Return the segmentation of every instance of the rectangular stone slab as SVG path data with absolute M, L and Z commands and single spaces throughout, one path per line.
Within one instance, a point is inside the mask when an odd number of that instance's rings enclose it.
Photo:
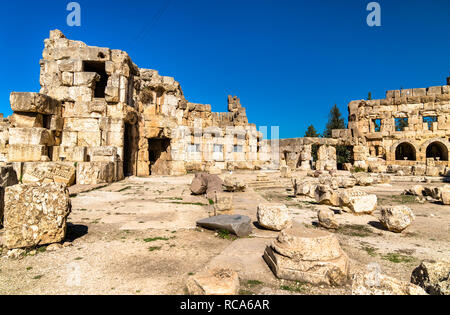
M 41 94 L 37 93 L 25 92 L 13 92 L 10 96 L 11 107 L 14 112 L 35 113 L 43 114 L 48 115 L 56 114 L 60 103 L 56 100 L 46 95 Z
M 220 215 L 213 217 L 204 219 L 197 221 L 197 225 L 201 226 L 206 228 L 219 230 L 222 229 L 230 232 L 240 237 L 244 237 L 250 235 L 252 231 L 252 223 L 250 218 L 246 216 L 238 215 Z

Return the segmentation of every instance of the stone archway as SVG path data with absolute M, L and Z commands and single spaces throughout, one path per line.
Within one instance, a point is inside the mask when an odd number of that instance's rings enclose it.
M 444 161 L 448 161 L 449 154 L 449 150 L 448 148 L 443 142 L 439 141 L 434 141 L 426 145 L 426 158 L 432 158 L 436 160 Z
M 417 159 L 417 154 L 416 149 L 411 143 L 407 142 L 401 142 L 396 146 L 395 151 L 395 160 L 400 161 L 416 161 Z

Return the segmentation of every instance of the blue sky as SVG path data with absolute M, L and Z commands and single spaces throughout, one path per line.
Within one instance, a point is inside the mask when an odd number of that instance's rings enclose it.
M 280 126 L 280 137 L 285 138 L 303 136 L 308 125 L 312 124 L 322 133 L 331 106 L 336 103 L 347 119 L 347 105 L 350 100 L 366 98 L 370 90 L 374 98 L 384 98 L 385 90 L 443 85 L 450 74 L 450 0 L 396 0 L 380 1 L 382 26 L 371 28 L 366 25 L 368 0 L 308 0 L 131 0 L 127 1 L 107 0 L 80 0 L 82 15 L 82 27 L 69 27 L 66 23 L 68 1 L 63 0 L 17 1 L 2 1 L 0 10 L 2 75 L 0 79 L 0 112 L 10 116 L 9 95 L 11 91 L 39 91 L 39 60 L 42 56 L 43 40 L 48 37 L 49 30 L 59 28 L 69 38 L 83 41 L 90 45 L 126 50 L 138 66 L 158 70 L 163 75 L 174 76 L 181 84 L 186 97 L 192 102 L 211 104 L 214 111 L 226 111 L 227 94 L 239 95 L 251 121 L 259 126 Z

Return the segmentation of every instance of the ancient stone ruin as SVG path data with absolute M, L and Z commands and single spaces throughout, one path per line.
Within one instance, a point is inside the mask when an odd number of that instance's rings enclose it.
M 262 167 L 268 160 L 267 149 L 255 125 L 248 123 L 245 109 L 238 98 L 228 96 L 228 113 L 213 113 L 210 105 L 191 103 L 185 97 L 179 83 L 173 78 L 159 75 L 157 71 L 139 68 L 133 63 L 126 52 L 89 46 L 79 41 L 68 40 L 59 30 L 50 32 L 50 38 L 45 40 L 40 78 L 41 89 L 39 93 L 12 93 L 10 99 L 11 106 L 14 113 L 10 119 L 3 119 L 0 125 L 1 145 L 0 159 L 4 162 L 12 162 L 19 178 L 27 182 L 61 182 L 67 184 L 95 184 L 120 180 L 129 175 L 141 176 L 158 175 L 181 175 L 191 171 L 218 172 L 231 169 L 253 169 Z
M 307 170 L 314 168 L 318 170 L 331 170 L 336 168 L 336 153 L 334 149 L 338 146 L 344 146 L 352 150 L 351 164 L 366 171 L 395 173 L 401 171 L 404 175 L 429 176 L 447 176 L 450 171 L 449 153 L 450 149 L 450 78 L 447 78 L 447 85 L 422 88 L 387 91 L 385 99 L 373 100 L 359 100 L 350 102 L 348 106 L 349 113 L 348 124 L 348 129 L 338 130 L 333 130 L 332 139 L 307 138 L 289 139 L 280 139 L 280 159 L 285 161 L 289 167 Z M 318 146 L 317 159 L 313 164 L 311 151 L 313 146 Z M 347 168 L 343 165 L 339 165 L 343 169 Z

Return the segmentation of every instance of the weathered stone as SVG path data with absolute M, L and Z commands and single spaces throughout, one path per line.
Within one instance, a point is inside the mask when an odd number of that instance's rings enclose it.
M 247 187 L 245 183 L 245 182 L 242 181 L 231 175 L 227 176 L 226 176 L 223 182 L 223 188 L 225 191 L 232 192 L 243 192 L 245 191 Z
M 11 107 L 14 112 L 38 113 L 40 114 L 51 115 L 56 113 L 57 109 L 60 105 L 58 101 L 46 95 L 35 93 L 24 93 L 12 92 L 10 98 Z
M 399 280 L 382 274 L 378 272 L 372 272 L 370 273 L 357 273 L 353 276 L 352 281 L 352 295 L 426 295 L 426 292 L 420 287 L 410 283 L 403 282 Z
M 354 175 L 354 176 L 356 180 L 356 185 L 361 186 L 369 186 L 373 184 L 374 182 L 374 178 L 369 175 L 361 173 L 358 173 Z
M 214 199 L 214 207 L 215 211 L 223 212 L 224 211 L 231 211 L 233 208 L 233 194 L 228 193 L 216 192 Z
M 340 205 L 340 202 L 339 195 L 336 190 L 333 189 L 329 186 L 325 185 L 319 185 L 316 187 L 315 194 L 315 198 L 318 203 L 323 205 L 338 206 Z
M 419 196 L 423 196 L 424 191 L 424 187 L 421 185 L 415 185 L 411 189 L 407 189 L 402 193 L 405 195 Z
M 237 295 L 240 287 L 239 278 L 238 274 L 234 271 L 230 269 L 214 269 L 212 270 L 207 270 L 194 275 L 190 276 L 187 281 L 187 288 L 190 295 Z
M 22 179 L 22 183 L 52 183 L 50 182 L 65 184 L 63 185 L 72 186 L 75 182 L 76 174 L 76 170 L 75 166 L 71 163 L 39 163 L 24 163 L 24 169 Z
M 6 165 L 4 166 L 0 166 L 0 226 L 3 226 L 4 208 L 4 201 L 5 191 L 6 187 L 12 186 L 17 184 L 18 182 L 17 174 L 12 165 Z
M 267 247 L 263 257 L 278 278 L 311 283 L 317 285 L 321 284 L 330 285 L 342 285 L 347 282 L 349 270 L 349 263 L 347 255 L 342 251 L 337 240 L 333 234 L 318 230 L 306 229 L 298 223 L 294 223 L 293 227 L 282 231 L 279 237 L 271 246 Z
M 44 145 L 36 145 L 14 144 L 10 144 L 8 151 L 8 162 L 28 162 L 41 161 L 41 158 L 47 154 L 47 147 Z
M 301 182 L 301 181 L 297 179 L 293 179 L 292 181 L 294 192 L 295 195 L 306 196 L 313 198 L 315 198 L 315 192 L 318 184 L 314 184 L 310 182 Z
M 380 221 L 388 230 L 393 232 L 400 233 L 412 224 L 415 219 L 415 215 L 409 207 L 405 206 L 393 206 L 391 207 L 386 207 L 381 209 L 381 214 Z
M 116 171 L 114 162 L 82 162 L 77 164 L 77 173 L 76 180 L 77 184 L 82 185 L 93 185 L 105 183 L 113 183 L 116 179 Z
M 377 204 L 377 195 L 368 195 L 362 192 L 354 191 L 344 191 L 340 193 L 340 206 L 345 210 L 347 210 L 357 215 L 362 214 L 371 214 L 375 211 Z
M 190 187 L 192 194 L 197 195 L 201 195 L 206 193 L 207 187 L 207 182 L 204 175 L 199 173 L 195 175 L 195 177 L 192 182 Z
M 5 197 L 5 218 L 4 222 L 5 228 L 5 246 L 10 249 L 19 248 L 26 248 L 55 243 L 63 241 L 66 235 L 67 224 L 67 218 L 71 211 L 71 204 L 68 191 L 66 187 L 58 184 L 42 184 L 21 184 L 6 188 Z
M 245 237 L 251 234 L 252 228 L 251 220 L 249 217 L 240 215 L 221 215 L 213 217 L 204 219 L 197 221 L 197 225 L 207 228 L 212 229 L 221 230 L 225 230 L 230 232 L 240 237 Z
M 43 116 L 42 114 L 32 113 L 14 113 L 11 117 L 11 124 L 13 127 L 20 128 L 42 128 L 44 127 L 43 122 Z
M 291 225 L 292 221 L 289 209 L 285 205 L 279 204 L 259 204 L 257 211 L 257 218 L 259 225 L 270 230 L 280 231 L 287 228 Z
M 335 229 L 339 228 L 339 223 L 336 221 L 334 211 L 333 211 L 329 209 L 320 209 L 318 213 L 318 219 L 319 225 L 325 228 L 330 229 Z
M 444 205 L 450 205 L 450 185 L 446 185 L 443 189 L 441 195 L 442 201 Z
M 446 261 L 432 261 L 428 260 L 423 262 L 412 272 L 411 281 L 412 283 L 417 285 L 424 289 L 428 294 L 433 295 L 450 295 L 450 262 Z

